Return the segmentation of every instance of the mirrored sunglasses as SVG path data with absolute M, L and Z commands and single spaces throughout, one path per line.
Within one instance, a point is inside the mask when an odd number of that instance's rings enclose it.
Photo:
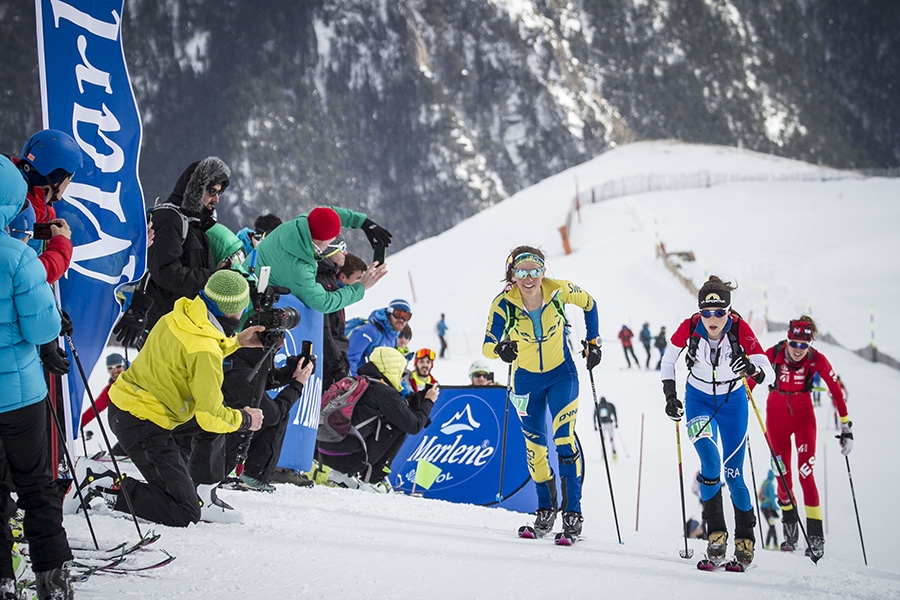
M 788 344 L 793 348 L 797 349 L 804 350 L 808 348 L 810 344 L 806 342 L 794 341 L 789 341 Z
M 722 318 L 728 314 L 728 309 L 721 309 L 709 310 L 705 309 L 700 311 L 700 313 L 703 318 L 710 318 L 714 316 L 717 318 Z
M 424 358 L 428 358 L 433 361 L 435 360 L 435 351 L 425 348 L 424 348 L 417 351 L 415 355 L 416 360 Z
M 529 276 L 534 279 L 542 276 L 544 272 L 544 268 L 524 269 L 519 269 L 517 268 L 512 270 L 514 275 L 518 279 L 524 279 Z
M 402 309 L 398 309 L 394 308 L 395 309 L 389 309 L 390 314 L 394 316 L 395 318 L 408 321 L 410 320 L 412 315 L 410 311 L 407 311 Z

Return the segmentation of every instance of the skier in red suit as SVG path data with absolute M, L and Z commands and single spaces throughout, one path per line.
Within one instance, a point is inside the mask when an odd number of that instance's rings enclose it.
M 817 334 L 817 326 L 811 317 L 804 315 L 790 322 L 787 338 L 765 352 L 775 369 L 776 383 L 771 385 L 767 401 L 766 425 L 772 446 L 793 496 L 791 435 L 797 450 L 797 464 L 805 507 L 809 544 L 806 553 L 821 557 L 824 553 L 822 514 L 814 473 L 816 441 L 816 421 L 811 393 L 813 377 L 817 372 L 829 389 L 841 421 L 841 453 L 845 456 L 852 450 L 853 434 L 842 390 L 832 367 L 824 354 L 810 347 Z M 783 525 L 785 541 L 780 545 L 783 551 L 794 551 L 798 541 L 798 511 L 792 509 L 788 493 L 778 477 L 778 498 L 783 511 Z

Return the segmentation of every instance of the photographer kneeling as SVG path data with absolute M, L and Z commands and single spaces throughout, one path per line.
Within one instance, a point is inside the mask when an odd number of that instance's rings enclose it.
M 238 272 L 222 270 L 213 274 L 197 297 L 177 299 L 173 311 L 163 316 L 152 329 L 140 354 L 110 389 L 109 424 L 121 444 L 145 479 L 145 483 L 126 477 L 121 483 L 115 480 L 115 472 L 91 473 L 89 469 L 76 469 L 80 487 L 89 489 L 92 496 L 102 496 L 114 510 L 130 513 L 124 491 L 130 499 L 135 516 L 165 525 L 185 527 L 201 519 L 201 503 L 180 448 L 173 436 L 173 429 L 195 417 L 200 428 L 217 433 L 260 430 L 263 419 L 262 410 L 251 408 L 237 410 L 224 406 L 222 393 L 223 358 L 241 347 L 261 347 L 257 334 L 265 328 L 260 326 L 250 327 L 235 335 L 241 317 L 249 303 L 249 286 Z
M 436 384 L 424 390 L 409 394 L 405 399 L 401 394 L 403 387 L 403 373 L 407 363 L 405 358 L 396 348 L 378 347 L 373 350 L 369 361 L 360 367 L 357 375 L 369 379 L 369 385 L 359 398 L 352 413 L 351 423 L 360 436 L 348 435 L 339 442 L 318 442 L 318 463 L 315 483 L 383 492 L 390 492 L 390 485 L 384 481 L 386 470 L 404 443 L 408 434 L 417 434 L 430 422 L 429 416 L 440 391 Z

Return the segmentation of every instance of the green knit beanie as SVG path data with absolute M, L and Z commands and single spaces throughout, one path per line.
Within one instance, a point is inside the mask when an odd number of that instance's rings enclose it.
M 210 277 L 204 288 L 204 292 L 207 298 L 216 304 L 220 311 L 225 315 L 242 314 L 249 303 L 249 287 L 245 278 L 235 271 L 227 270 L 218 270 Z

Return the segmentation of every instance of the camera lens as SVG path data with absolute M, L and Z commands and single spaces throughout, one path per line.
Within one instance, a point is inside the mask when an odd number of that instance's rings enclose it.
M 282 326 L 285 330 L 292 329 L 300 323 L 300 313 L 295 309 L 291 307 L 287 307 L 283 309 Z

